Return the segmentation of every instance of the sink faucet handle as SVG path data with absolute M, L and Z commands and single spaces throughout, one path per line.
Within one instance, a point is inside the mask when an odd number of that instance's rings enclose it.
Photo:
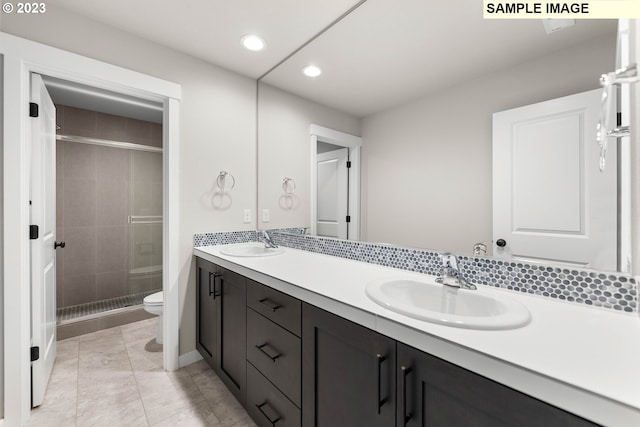
M 446 268 L 453 269 L 457 271 L 459 270 L 459 262 L 458 258 L 455 254 L 447 252 L 445 252 L 440 254 L 440 259 L 441 257 L 443 267 Z
M 468 289 L 476 289 L 475 285 L 467 281 L 464 277 L 461 268 L 461 264 L 459 258 L 455 254 L 447 252 L 438 254 L 442 261 L 442 268 L 436 280 L 438 282 L 446 285 Z
M 276 248 L 278 247 L 273 241 L 265 229 L 262 232 L 262 238 L 260 239 L 265 245 L 265 247 L 270 248 Z

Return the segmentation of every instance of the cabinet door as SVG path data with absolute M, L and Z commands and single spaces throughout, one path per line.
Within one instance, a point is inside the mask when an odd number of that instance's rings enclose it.
M 590 422 L 462 368 L 398 342 L 397 399 L 397 427 L 430 426 L 434 427 L 447 426 L 501 427 L 505 426 L 524 427 L 534 426 L 543 427 L 579 427 L 596 426 Z
M 303 304 L 302 348 L 303 378 L 302 409 L 304 426 L 393 426 L 395 414 L 395 341 L 363 327 L 307 304 Z
M 217 267 L 213 264 L 200 258 L 196 258 L 196 281 L 197 291 L 196 296 L 197 300 L 196 305 L 196 329 L 197 338 L 196 345 L 197 349 L 207 363 L 214 369 L 217 361 L 217 302 L 215 298 L 215 280 Z
M 217 371 L 219 376 L 240 402 L 244 405 L 246 400 L 246 278 L 232 271 L 220 268 L 219 272 L 218 283 L 215 289 L 219 293 L 217 318 L 219 327 L 218 332 L 218 362 Z

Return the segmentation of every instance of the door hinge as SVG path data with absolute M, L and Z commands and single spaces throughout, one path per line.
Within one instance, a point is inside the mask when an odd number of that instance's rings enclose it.
M 38 239 L 39 235 L 39 226 L 37 225 L 30 225 L 29 228 L 29 239 L 31 240 Z
M 31 362 L 33 362 L 39 360 L 40 356 L 39 347 L 35 346 L 30 348 L 30 356 Z
M 32 117 L 37 118 L 39 115 L 39 108 L 38 104 L 31 102 L 29 104 L 29 116 Z
M 347 168 L 351 168 L 351 161 L 347 161 L 346 166 L 347 164 Z
M 346 216 L 346 222 L 349 223 L 351 222 L 351 218 L 348 214 L 348 216 Z

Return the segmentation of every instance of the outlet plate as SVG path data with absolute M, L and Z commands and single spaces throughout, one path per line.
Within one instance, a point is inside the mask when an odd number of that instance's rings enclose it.
M 251 209 L 244 209 L 243 214 L 243 222 L 246 223 L 251 223 Z
M 262 222 L 265 223 L 269 222 L 270 220 L 270 210 L 268 209 L 263 209 L 262 212 Z

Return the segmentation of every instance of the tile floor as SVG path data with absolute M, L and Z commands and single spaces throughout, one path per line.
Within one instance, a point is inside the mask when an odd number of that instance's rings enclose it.
M 153 318 L 64 340 L 58 341 L 56 361 L 43 404 L 33 411 L 28 426 L 82 427 L 95 426 L 189 426 L 242 427 L 255 425 L 241 406 L 205 362 L 201 361 L 172 372 L 165 372 L 162 368 L 162 352 L 154 340 L 157 318 Z

